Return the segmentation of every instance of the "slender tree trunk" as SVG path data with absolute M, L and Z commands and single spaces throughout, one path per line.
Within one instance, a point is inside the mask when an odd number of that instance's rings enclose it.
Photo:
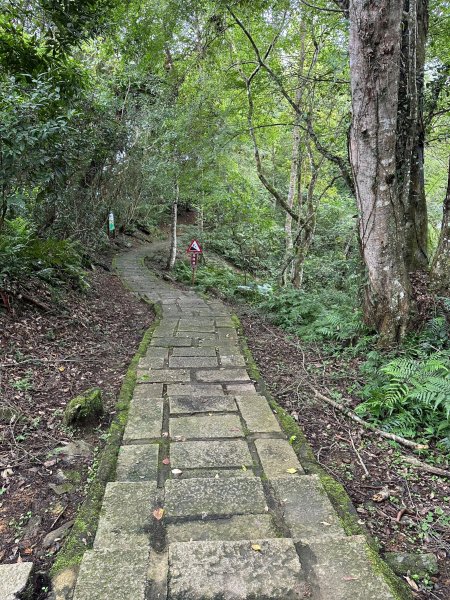
M 426 41 L 428 30 L 428 0 L 404 0 L 402 31 L 398 117 L 397 130 L 397 166 L 398 180 L 402 190 L 402 199 L 404 211 L 405 243 L 405 257 L 409 273 L 428 267 L 428 224 L 424 182 L 424 149 L 425 137 L 423 107 L 424 77 Z
M 313 241 L 316 227 L 316 221 L 317 207 L 314 201 L 314 193 L 319 174 L 319 168 L 316 164 L 310 146 L 307 146 L 310 164 L 311 176 L 307 191 L 306 206 L 306 212 L 303 225 L 300 225 L 302 229 L 296 239 L 296 250 L 293 268 L 292 284 L 294 288 L 299 289 L 302 287 L 303 281 L 304 265 L 311 245 Z
M 300 138 L 301 140 L 298 114 L 296 115 L 294 128 L 293 131 L 293 138 L 289 187 L 287 201 L 289 207 L 293 211 L 296 194 L 299 188 L 299 179 L 301 178 L 300 155 Z M 292 216 L 288 213 L 286 213 L 284 230 L 285 232 L 285 260 L 288 260 L 289 256 L 292 256 L 293 250 L 292 221 Z M 290 267 L 284 270 L 282 277 L 282 284 L 285 285 L 289 277 L 289 273 L 293 271 Z
M 171 237 L 170 235 L 170 252 L 167 267 L 170 271 L 175 266 L 177 249 L 177 225 L 178 211 L 179 189 L 178 181 L 176 184 L 176 189 L 175 200 L 173 201 L 172 208 Z
M 431 275 L 434 288 L 444 293 L 448 293 L 450 286 L 450 158 L 449 160 L 448 183 L 443 205 L 443 213 L 442 222 L 438 246 L 434 257 L 431 269 Z
M 301 188 L 301 171 L 300 148 L 301 137 L 300 122 L 300 113 L 296 111 L 294 117 L 294 126 L 292 136 L 292 146 L 291 163 L 289 185 L 287 201 L 288 206 L 292 211 L 295 202 L 296 194 Z M 295 102 L 297 107 L 301 107 L 303 94 L 302 76 L 304 71 L 305 53 L 305 28 L 302 22 L 300 27 L 301 37 L 301 44 L 298 69 L 297 87 L 295 97 Z M 284 231 L 285 229 L 285 262 L 293 254 L 292 217 L 289 213 L 286 213 Z M 293 268 L 285 268 L 282 274 L 282 285 L 286 285 L 289 275 L 293 275 Z
M 199 206 L 197 210 L 197 226 L 200 233 L 203 233 L 204 225 L 204 211 L 203 206 Z
M 353 0 L 350 4 L 350 58 L 352 101 L 352 127 L 350 137 L 350 154 L 360 218 L 360 231 L 361 245 L 368 278 L 364 307 L 366 321 L 373 326 L 389 341 L 401 338 L 409 325 L 410 297 L 409 280 L 403 255 L 403 216 L 400 205 L 396 166 L 396 137 L 400 74 L 402 3 L 397 1 L 391 4 L 385 0 L 375 0 L 369 3 L 362 0 Z

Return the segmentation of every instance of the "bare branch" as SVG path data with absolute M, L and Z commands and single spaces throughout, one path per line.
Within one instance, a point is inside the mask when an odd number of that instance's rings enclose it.
M 335 4 L 339 6 L 341 11 L 347 19 L 349 16 L 349 14 L 350 0 L 334 0 Z
M 254 51 L 257 60 L 259 64 L 251 76 L 252 80 L 262 67 L 266 71 L 277 85 L 281 93 L 289 104 L 305 123 L 307 131 L 314 143 L 318 151 L 326 158 L 338 166 L 346 183 L 353 195 L 355 194 L 355 188 L 352 175 L 344 159 L 338 155 L 336 155 L 322 145 L 315 132 L 309 119 L 305 117 L 300 108 L 287 91 L 281 79 L 271 68 L 262 57 L 259 49 L 251 34 L 240 19 L 233 12 L 230 7 L 226 7 L 249 41 Z M 315 58 L 316 60 L 318 51 L 316 47 Z
M 322 7 L 315 5 L 309 3 L 304 0 L 300 0 L 301 3 L 306 6 L 315 10 L 332 13 L 338 13 L 342 14 L 343 10 L 341 9 L 335 9 Z
M 251 85 L 253 79 L 259 71 L 263 63 L 258 49 L 257 51 L 258 65 L 249 77 L 247 77 L 240 62 L 236 62 L 237 68 L 245 84 L 246 88 L 248 103 L 248 111 L 247 116 L 248 130 L 253 143 L 254 155 L 258 178 L 280 206 L 297 222 L 299 222 L 299 216 L 289 205 L 287 201 L 283 196 L 268 180 L 264 173 L 258 144 L 255 132 L 255 128 L 253 123 L 254 107 Z M 278 33 L 270 44 L 263 56 L 267 59 L 279 36 Z M 232 41 L 229 41 L 231 52 L 235 51 Z M 232 15 L 231 9 L 229 9 Z

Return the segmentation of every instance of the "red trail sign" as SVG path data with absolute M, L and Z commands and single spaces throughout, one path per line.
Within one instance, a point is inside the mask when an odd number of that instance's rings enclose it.
M 201 253 L 203 252 L 201 247 L 198 241 L 194 239 L 195 240 L 192 240 L 187 250 L 187 253 Z

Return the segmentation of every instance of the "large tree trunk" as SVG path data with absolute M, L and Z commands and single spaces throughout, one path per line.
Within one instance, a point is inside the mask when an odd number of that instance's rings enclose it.
M 444 197 L 442 223 L 438 246 L 432 263 L 431 274 L 433 285 L 436 289 L 445 294 L 448 294 L 450 287 L 450 158 L 449 161 L 449 168 L 447 189 L 445 199 Z
M 422 42 L 417 34 L 420 29 L 424 41 L 426 36 L 426 24 L 418 25 L 418 19 L 423 19 L 426 11 L 426 0 L 395 0 L 351 0 L 350 5 L 350 58 L 352 101 L 352 125 L 350 139 L 350 155 L 360 219 L 359 224 L 360 241 L 368 278 L 364 310 L 366 321 L 378 331 L 384 344 L 400 341 L 410 326 L 412 305 L 409 272 L 417 267 L 424 242 L 423 238 L 424 206 L 424 195 L 416 193 L 423 167 L 416 162 L 420 145 L 419 126 L 422 90 L 420 82 Z
M 365 299 L 365 315 L 367 322 L 375 327 L 388 341 L 401 339 L 409 324 L 410 300 L 410 285 L 403 253 L 404 241 L 403 216 L 400 203 L 401 190 L 397 179 L 396 158 L 396 137 L 400 74 L 402 10 L 402 3 L 395 0 L 392 4 L 387 0 L 353 0 L 350 4 L 350 58 L 352 101 L 352 125 L 350 137 L 350 154 L 360 218 L 360 234 L 362 251 L 368 277 Z

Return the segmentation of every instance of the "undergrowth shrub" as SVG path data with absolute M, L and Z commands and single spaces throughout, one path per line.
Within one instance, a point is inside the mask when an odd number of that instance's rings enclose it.
M 13 286 L 21 284 L 33 277 L 54 285 L 64 282 L 84 289 L 87 285 L 82 265 L 81 255 L 75 243 L 69 240 L 45 239 L 38 238 L 32 226 L 24 218 L 17 218 L 5 222 L 0 234 L 0 289 L 6 291 L 11 290 Z
M 202 291 L 217 290 L 224 296 L 228 298 L 232 298 L 238 293 L 238 289 L 243 283 L 243 276 L 229 268 L 222 266 L 217 266 L 212 264 L 200 265 L 196 273 L 196 287 Z M 191 265 L 184 261 L 178 261 L 173 272 L 176 278 L 183 283 L 190 284 L 192 277 Z
M 310 290 L 298 290 L 291 288 L 278 288 L 259 302 L 258 307 L 267 314 L 273 323 L 288 331 L 300 336 L 307 341 L 325 340 L 338 342 L 347 345 L 355 342 L 365 331 L 362 321 L 361 313 L 354 308 L 354 303 L 347 292 L 334 289 Z
M 376 423 L 386 430 L 410 439 L 416 439 L 435 442 L 445 451 L 450 452 L 450 348 L 447 318 L 442 315 L 431 319 L 420 335 L 412 336 L 408 339 L 402 349 L 403 355 L 390 358 L 376 351 L 368 354 L 366 362 L 362 365 L 361 370 L 368 382 L 360 391 L 360 395 L 363 400 L 355 409 L 358 414 Z

